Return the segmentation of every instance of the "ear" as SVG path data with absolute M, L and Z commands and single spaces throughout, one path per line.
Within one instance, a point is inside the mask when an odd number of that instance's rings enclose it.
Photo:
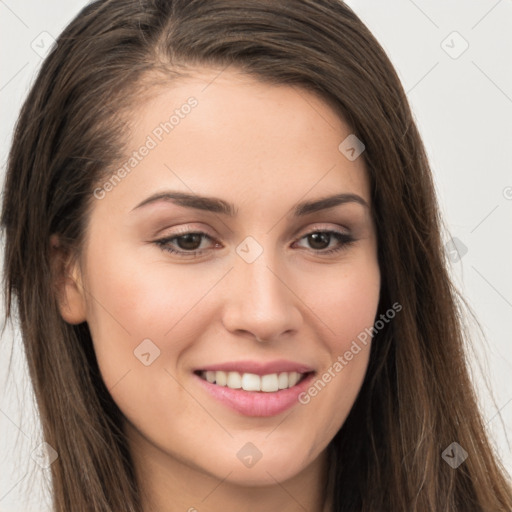
M 86 308 L 85 293 L 82 284 L 82 278 L 78 263 L 72 256 L 69 250 L 64 249 L 57 234 L 53 234 L 50 238 L 50 254 L 54 287 L 56 294 L 61 315 L 66 322 L 70 324 L 80 324 L 86 320 Z

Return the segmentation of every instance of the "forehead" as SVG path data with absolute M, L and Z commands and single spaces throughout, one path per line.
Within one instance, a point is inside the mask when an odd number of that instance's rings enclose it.
M 123 178 L 116 183 L 108 200 L 123 199 L 133 203 L 144 196 L 169 188 L 221 197 L 234 204 L 249 200 L 256 194 L 270 202 L 295 202 L 308 195 L 322 196 L 335 192 L 359 193 L 370 205 L 369 188 L 363 158 L 350 161 L 340 149 L 340 145 L 351 133 L 351 129 L 329 105 L 317 95 L 299 86 L 269 84 L 237 71 L 205 68 L 188 74 L 166 86 L 158 86 L 130 115 L 132 131 L 126 145 L 127 150 L 122 160 L 114 165 L 113 172 L 124 166 Z

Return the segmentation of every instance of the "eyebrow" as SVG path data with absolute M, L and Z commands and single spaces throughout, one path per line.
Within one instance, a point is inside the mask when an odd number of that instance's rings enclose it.
M 132 211 L 156 202 L 162 201 L 171 202 L 183 207 L 196 209 L 226 215 L 232 217 L 237 216 L 238 210 L 234 205 L 219 198 L 203 196 L 181 192 L 173 191 L 167 191 L 152 195 L 144 200 L 135 207 Z M 361 196 L 351 193 L 342 193 L 310 201 L 304 201 L 296 204 L 293 210 L 293 215 L 299 217 L 347 203 L 355 203 L 369 209 L 369 205 Z

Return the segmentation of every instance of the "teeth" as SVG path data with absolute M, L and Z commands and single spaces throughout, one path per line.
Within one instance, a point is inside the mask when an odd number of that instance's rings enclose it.
M 261 378 L 257 375 L 249 373 L 243 373 L 241 380 L 242 388 L 247 391 L 261 391 Z
M 237 372 L 229 372 L 227 375 L 227 387 L 234 389 L 238 389 L 242 388 L 242 380 L 241 375 Z
M 278 385 L 279 389 L 284 389 L 288 388 L 289 384 L 289 380 L 288 373 L 284 372 L 278 375 Z
M 216 371 L 204 371 L 200 373 L 201 377 L 211 383 L 221 386 L 226 386 L 232 389 L 242 389 L 246 391 L 251 391 L 274 392 L 294 386 L 304 375 L 296 372 L 286 372 L 269 374 L 261 376 L 251 373 L 247 373 Z
M 222 371 L 219 371 L 215 372 L 211 372 L 215 374 L 214 380 L 218 385 L 225 386 L 227 385 L 227 376 L 226 372 Z
M 300 377 L 300 376 L 297 372 L 293 372 L 289 374 L 289 384 L 288 382 L 289 387 L 291 387 L 295 385 L 298 381 Z
M 270 375 L 265 375 L 261 377 L 261 390 L 265 392 L 273 392 L 278 391 L 279 387 L 278 386 L 278 378 L 277 374 L 268 374 Z

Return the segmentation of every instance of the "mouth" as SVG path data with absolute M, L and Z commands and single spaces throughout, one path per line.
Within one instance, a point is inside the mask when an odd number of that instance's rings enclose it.
M 300 403 L 298 397 L 304 392 L 314 379 L 315 371 L 309 371 L 299 372 L 295 371 L 257 374 L 246 372 L 217 370 L 198 370 L 194 372 L 194 378 L 207 395 L 228 408 L 247 417 L 272 417 L 280 414 Z
M 208 396 L 229 409 L 247 417 L 270 417 L 278 415 L 299 404 L 299 396 L 310 386 L 316 372 L 315 368 L 306 364 L 284 359 L 268 361 L 244 360 L 222 362 L 197 368 L 193 373 L 194 378 L 199 386 Z
M 294 371 L 288 372 L 272 373 L 261 375 L 253 373 L 243 373 L 236 371 L 210 370 L 197 370 L 194 373 L 203 380 L 209 383 L 220 387 L 224 387 L 235 390 L 241 390 L 250 392 L 273 393 L 292 388 L 300 384 L 315 372 L 311 371 L 302 373 Z

